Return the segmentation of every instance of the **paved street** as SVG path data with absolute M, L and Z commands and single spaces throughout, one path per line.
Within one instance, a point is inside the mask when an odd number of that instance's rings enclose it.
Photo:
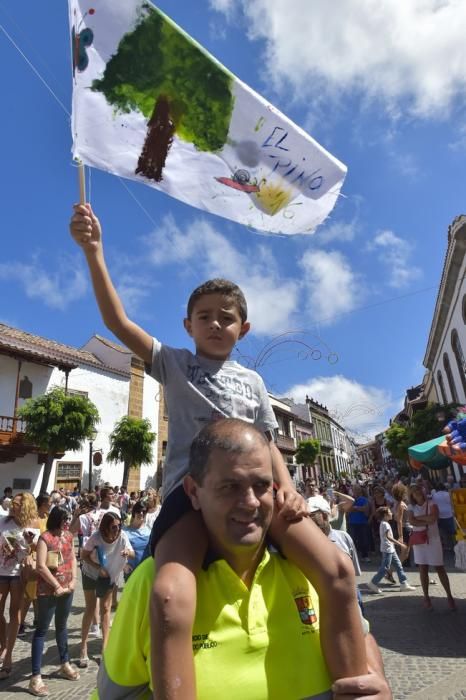
M 375 564 L 364 565 L 365 570 L 360 582 L 366 608 L 366 616 L 382 649 L 388 676 L 392 685 L 395 700 L 457 700 L 466 698 L 466 574 L 449 567 L 450 579 L 454 593 L 459 599 L 457 613 L 448 612 L 440 585 L 430 586 L 435 609 L 433 613 L 423 611 L 419 586 L 415 592 L 400 593 L 398 586 L 380 586 L 388 592 L 383 596 L 370 594 L 364 586 L 375 569 Z M 81 672 L 80 681 L 73 682 L 57 679 L 54 675 L 58 661 L 52 632 L 49 636 L 44 655 L 43 672 L 49 686 L 51 698 L 62 699 L 87 698 L 94 686 L 97 667 L 96 659 L 100 654 L 100 640 L 91 640 L 89 649 L 92 660 L 89 668 Z M 30 671 L 30 643 L 32 632 L 23 640 L 18 640 L 15 652 L 15 668 L 9 680 L 1 682 L 0 691 L 2 700 L 19 700 L 31 696 L 26 692 Z M 74 660 L 79 654 L 80 622 L 83 609 L 82 592 L 80 586 L 76 593 L 74 611 L 70 618 L 70 649 Z M 418 574 L 415 570 L 408 574 L 412 585 L 419 585 Z M 31 613 L 27 621 L 32 622 Z

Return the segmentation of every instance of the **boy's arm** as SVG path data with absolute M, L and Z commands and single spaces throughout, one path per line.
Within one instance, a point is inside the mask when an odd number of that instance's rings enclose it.
M 365 675 L 348 678 L 340 679 L 335 682 L 332 687 L 333 695 L 334 700 L 354 698 L 354 700 L 368 696 L 374 700 L 392 700 L 393 697 L 385 675 L 383 662 L 381 654 L 377 644 L 373 636 L 369 633 L 365 638 L 365 643 L 367 658 L 369 669 L 369 673 Z
M 102 241 L 102 234 L 99 221 L 92 211 L 91 206 L 87 204 L 74 206 L 75 211 L 70 223 L 70 231 L 73 238 L 84 252 L 89 269 L 96 299 L 104 322 L 108 329 L 114 333 L 116 337 L 147 364 L 152 365 L 152 349 L 153 339 L 149 334 L 128 318 L 114 286 L 107 268 L 104 256 Z

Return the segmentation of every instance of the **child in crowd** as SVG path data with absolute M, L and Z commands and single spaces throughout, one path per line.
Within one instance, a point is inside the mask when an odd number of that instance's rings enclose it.
M 407 578 L 395 549 L 396 544 L 402 549 L 407 549 L 403 542 L 395 539 L 389 522 L 393 517 L 391 509 L 386 506 L 380 506 L 375 513 L 380 522 L 379 530 L 380 542 L 380 550 L 382 554 L 382 560 L 379 569 L 368 585 L 369 589 L 375 593 L 381 594 L 384 592 L 377 586 L 393 564 L 399 580 L 401 591 L 411 591 L 416 589 L 408 583 Z
M 70 226 L 71 234 L 85 254 L 99 308 L 106 326 L 128 347 L 143 360 L 152 376 L 164 385 L 169 418 L 169 438 L 165 464 L 162 509 L 155 522 L 152 538 L 156 570 L 151 606 L 151 640 L 153 684 L 158 700 L 194 700 L 196 693 L 192 641 L 192 632 L 196 603 L 196 573 L 200 570 L 207 548 L 207 536 L 200 514 L 194 511 L 182 485 L 188 468 L 189 447 L 195 435 L 205 423 L 220 417 L 236 417 L 252 422 L 266 434 L 270 441 L 275 482 L 277 510 L 270 529 L 270 536 L 283 554 L 298 566 L 315 587 L 319 595 L 321 612 L 320 629 L 322 647 L 332 678 L 361 675 L 367 672 L 363 634 L 355 592 L 354 575 L 351 563 L 305 515 L 307 506 L 296 491 L 282 457 L 272 438 L 277 425 L 263 381 L 258 374 L 231 360 L 230 355 L 237 341 L 246 335 L 250 327 L 244 295 L 236 285 L 225 280 L 210 280 L 196 289 L 189 299 L 184 327 L 195 343 L 195 352 L 170 348 L 154 338 L 128 318 L 111 280 L 104 258 L 100 223 L 88 205 L 77 205 Z

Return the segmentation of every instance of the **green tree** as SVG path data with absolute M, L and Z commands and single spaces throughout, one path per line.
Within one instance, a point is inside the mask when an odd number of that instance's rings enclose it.
M 295 454 L 295 458 L 298 463 L 307 466 L 312 466 L 321 450 L 320 443 L 318 439 L 310 438 L 310 439 L 299 442 L 297 450 Z
M 116 425 L 110 436 L 110 450 L 107 456 L 107 462 L 123 462 L 124 468 L 122 484 L 127 489 L 129 476 L 129 471 L 131 467 L 137 467 L 151 462 L 153 457 L 153 446 L 156 436 L 155 432 L 151 432 L 151 425 L 149 419 L 141 419 L 128 416 L 124 416 Z
M 25 437 L 28 442 L 47 454 L 42 477 L 41 491 L 47 491 L 53 462 L 57 454 L 61 454 L 66 451 L 79 449 L 84 441 L 90 438 L 100 419 L 96 406 L 86 397 L 78 395 L 69 395 L 61 388 L 55 388 L 45 394 L 27 400 L 18 412 L 19 417 L 26 421 Z
M 408 448 L 411 446 L 423 443 L 440 436 L 444 425 L 456 415 L 458 404 L 452 404 L 440 405 L 438 404 L 429 404 L 426 408 L 415 412 L 410 422 L 406 425 L 400 425 L 395 423 L 386 431 L 387 443 L 387 448 L 393 457 L 405 461 L 409 461 Z M 439 420 L 440 414 L 443 414 L 444 418 Z
M 125 113 L 138 109 L 148 118 L 148 132 L 136 171 L 159 182 L 162 178 L 162 172 L 174 132 L 181 139 L 192 143 L 201 151 L 214 152 L 221 149 L 226 142 L 234 101 L 231 88 L 233 77 L 200 47 L 153 6 L 144 4 L 135 28 L 123 36 L 116 52 L 107 63 L 103 77 L 93 82 L 92 90 L 103 92 L 108 103 Z
M 386 438 L 386 446 L 391 455 L 396 459 L 404 461 L 408 461 L 408 447 L 411 445 L 409 431 L 408 427 L 395 423 L 393 423 L 388 429 L 385 434 Z

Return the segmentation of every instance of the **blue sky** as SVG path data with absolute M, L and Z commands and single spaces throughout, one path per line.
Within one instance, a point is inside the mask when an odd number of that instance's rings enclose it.
M 159 6 L 239 77 L 261 93 L 348 166 L 348 175 L 333 215 L 312 236 L 276 237 L 256 234 L 228 221 L 195 210 L 148 188 L 93 170 L 90 177 L 90 199 L 103 224 L 108 262 L 131 317 L 170 345 L 189 345 L 182 326 L 185 301 L 195 285 L 212 276 L 228 276 L 244 287 L 248 298 L 253 331 L 237 348 L 247 362 L 257 361 L 263 348 L 271 348 L 259 370 L 275 395 L 290 395 L 301 401 L 307 393 L 328 405 L 343 424 L 364 436 L 381 429 L 398 409 L 406 388 L 422 381 L 422 362 L 446 249 L 448 224 L 464 210 L 466 54 L 462 33 L 466 20 L 466 5 L 452 0 L 412 0 L 409 4 L 382 0 L 340 0 L 337 13 L 326 0 L 214 0 L 181 1 L 161 0 Z M 59 0 L 44 4 L 0 1 L 0 23 L 55 94 L 55 98 L 2 31 L 0 35 L 0 58 L 3 68 L 0 144 L 2 156 L 2 244 L 0 262 L 0 321 L 37 334 L 79 347 L 95 332 L 108 336 L 96 309 L 82 257 L 67 232 L 71 205 L 77 198 L 77 176 L 71 160 L 71 135 L 67 113 L 71 104 L 71 77 L 67 2 Z

